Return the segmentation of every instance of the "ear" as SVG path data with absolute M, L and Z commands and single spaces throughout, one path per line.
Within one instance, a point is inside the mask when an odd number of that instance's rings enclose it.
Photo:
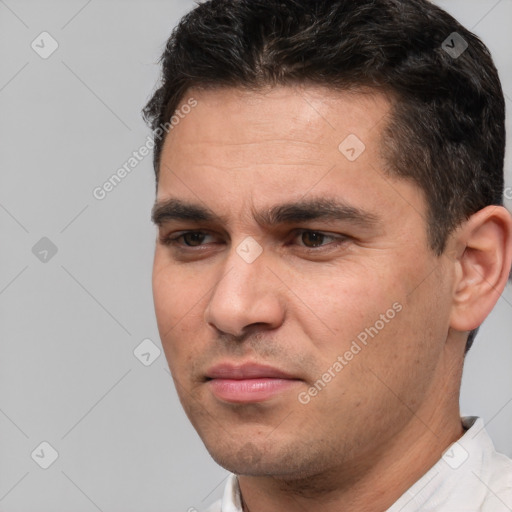
M 450 324 L 453 329 L 460 331 L 470 331 L 480 326 L 493 308 L 503 291 L 510 275 L 512 263 L 512 218 L 509 212 L 502 206 L 488 206 L 472 215 L 456 233 L 457 256 L 456 261 L 457 268 Z

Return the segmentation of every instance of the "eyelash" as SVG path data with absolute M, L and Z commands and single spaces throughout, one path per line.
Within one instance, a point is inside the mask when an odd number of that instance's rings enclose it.
M 335 241 L 315 247 L 299 246 L 306 251 L 312 251 L 317 252 L 321 251 L 325 248 L 334 244 L 336 247 L 346 242 L 349 237 L 342 235 L 334 235 L 321 231 L 303 229 L 294 231 L 293 239 L 296 239 L 297 237 L 306 233 L 318 234 Z M 169 235 L 160 238 L 160 243 L 166 246 L 173 246 L 179 250 L 186 251 L 195 251 L 200 250 L 207 244 L 203 244 L 196 246 L 187 246 L 189 245 L 179 243 L 180 239 L 187 235 L 196 233 L 208 236 L 209 233 L 201 231 L 187 231 L 181 233 L 178 235 Z

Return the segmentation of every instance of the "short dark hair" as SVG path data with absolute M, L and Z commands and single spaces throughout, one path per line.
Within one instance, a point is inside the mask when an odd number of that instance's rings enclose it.
M 505 134 L 505 101 L 498 74 L 488 50 L 481 40 L 444 11 L 426 0 L 209 0 L 200 4 L 183 18 L 171 35 L 161 58 L 162 68 L 161 84 L 143 110 L 144 117 L 154 130 L 168 122 L 190 88 L 233 87 L 255 89 L 277 85 L 314 84 L 342 90 L 375 89 L 392 97 L 392 112 L 384 131 L 382 151 L 389 173 L 414 181 L 425 193 L 428 211 L 427 227 L 430 246 L 438 256 L 443 253 L 448 235 L 461 223 L 486 205 L 503 205 Z M 164 137 L 155 137 L 154 165 L 157 184 Z M 471 347 L 476 330 L 469 334 L 466 351 Z

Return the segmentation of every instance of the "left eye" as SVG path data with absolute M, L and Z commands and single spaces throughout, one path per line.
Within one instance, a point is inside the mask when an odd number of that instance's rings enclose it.
M 319 247 L 326 244 L 322 243 L 327 240 L 331 241 L 335 240 L 335 237 L 321 232 L 311 231 L 303 231 L 299 233 L 301 241 L 303 242 L 305 247 L 310 248 Z
M 198 232 L 189 232 L 181 235 L 181 237 L 187 246 L 193 247 L 201 245 L 204 240 L 208 235 L 206 233 Z
M 193 231 L 189 232 L 186 232 L 174 237 L 166 237 L 161 240 L 163 244 L 168 245 L 180 245 L 180 241 L 181 239 L 186 247 L 196 247 L 201 246 L 204 241 L 206 237 L 211 236 L 206 233 L 197 231 Z

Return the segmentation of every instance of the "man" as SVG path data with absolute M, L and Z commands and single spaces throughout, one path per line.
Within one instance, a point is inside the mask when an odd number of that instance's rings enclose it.
M 496 453 L 480 418 L 460 418 L 459 391 L 464 358 L 477 330 L 504 290 L 512 264 L 512 216 L 503 208 L 504 102 L 498 75 L 485 45 L 442 10 L 423 0 L 211 0 L 198 5 L 176 28 L 162 56 L 162 82 L 143 112 L 154 130 L 157 195 L 152 217 L 159 230 L 154 263 L 153 289 L 159 332 L 182 405 L 214 460 L 231 472 L 222 500 L 209 510 L 264 512 L 313 510 L 332 511 L 512 511 L 512 461 Z

